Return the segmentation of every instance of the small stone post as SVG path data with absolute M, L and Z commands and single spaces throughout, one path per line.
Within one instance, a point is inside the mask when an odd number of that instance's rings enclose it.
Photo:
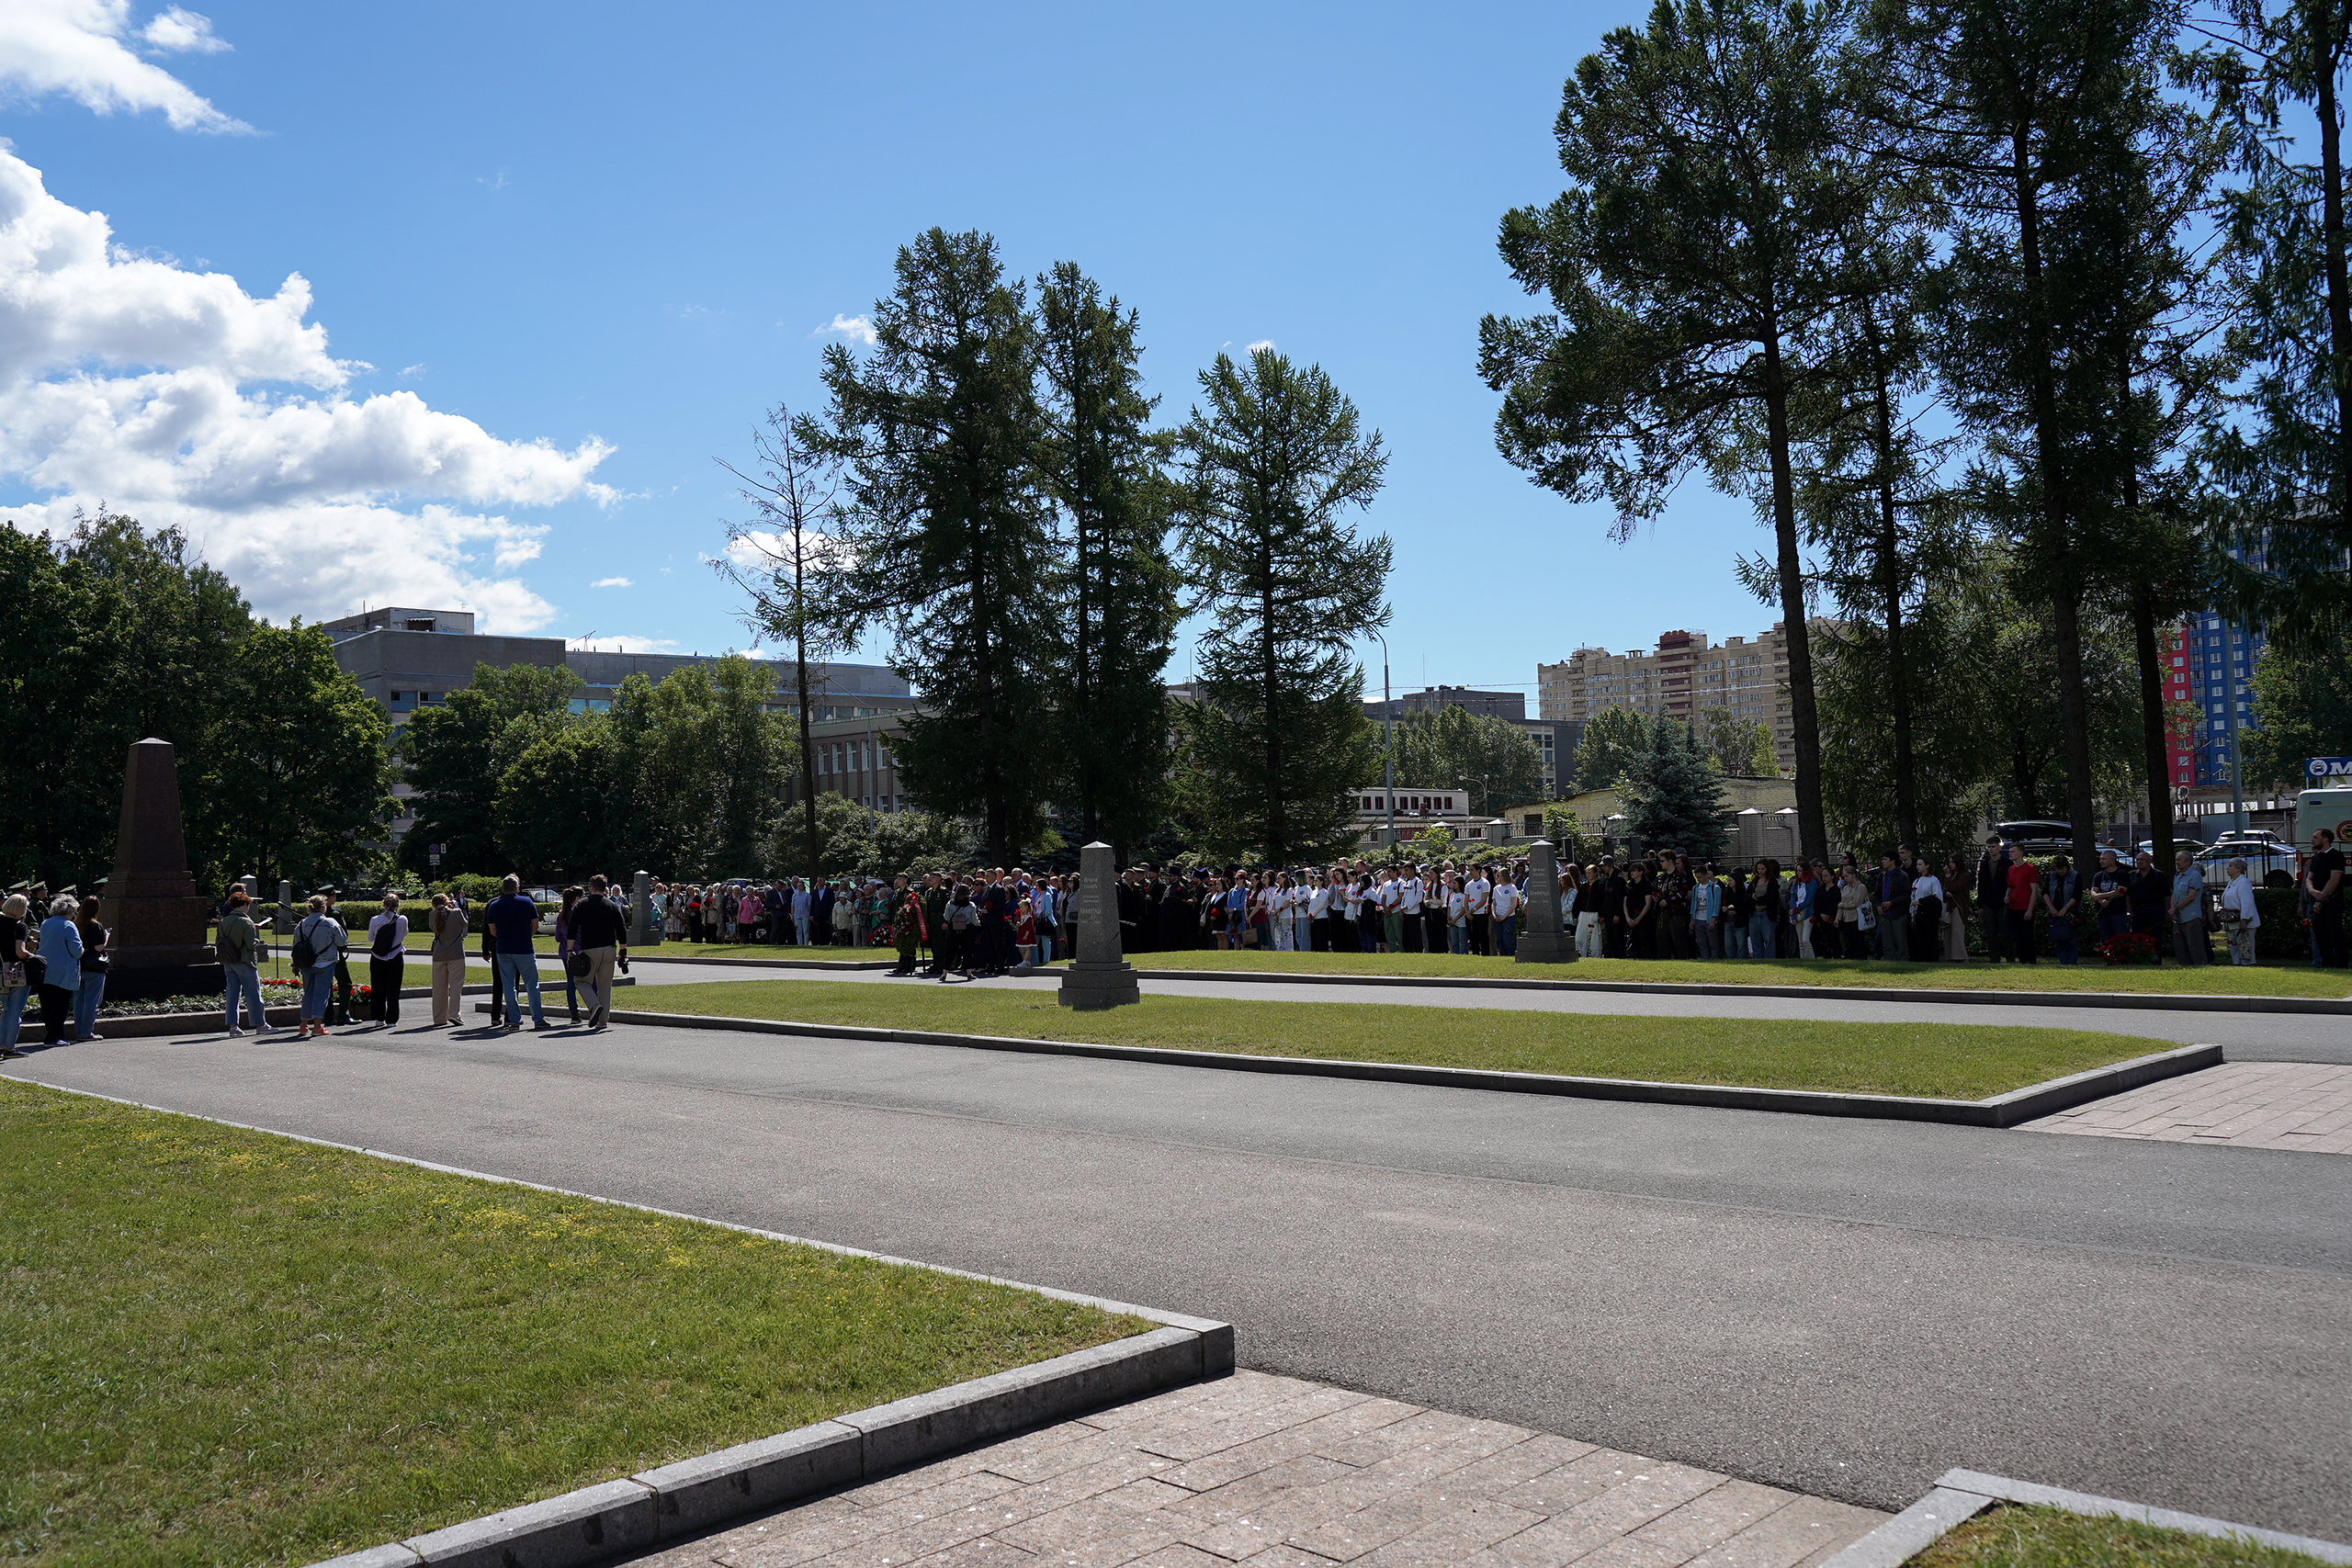
M 1064 972 L 1057 998 L 1060 1005 L 1086 1010 L 1140 1002 L 1139 986 L 1134 969 L 1124 961 L 1116 901 L 1117 875 L 1113 847 L 1099 840 L 1081 847 L 1078 956 Z
M 630 918 L 628 942 L 632 949 L 650 944 L 650 893 L 652 878 L 649 872 L 640 870 L 633 874 L 629 909 Z
M 1524 963 L 1565 963 L 1577 961 L 1572 942 L 1561 926 L 1555 848 L 1548 840 L 1538 840 L 1528 846 L 1529 877 L 1526 892 L 1524 930 L 1518 939 L 1514 961 Z

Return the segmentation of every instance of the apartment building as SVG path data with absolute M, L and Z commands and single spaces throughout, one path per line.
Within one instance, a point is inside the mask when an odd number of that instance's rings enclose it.
M 1720 644 L 1711 643 L 1704 631 L 1675 630 L 1661 635 L 1653 649 L 1614 653 L 1603 648 L 1579 648 L 1565 661 L 1537 666 L 1539 711 L 1544 718 L 1583 723 L 1606 708 L 1620 707 L 1689 723 L 1708 708 L 1727 708 L 1737 716 L 1769 724 L 1781 769 L 1793 771 L 1793 727 L 1787 693 L 1788 671 L 1784 624 L 1777 623 L 1753 640 L 1736 636 Z

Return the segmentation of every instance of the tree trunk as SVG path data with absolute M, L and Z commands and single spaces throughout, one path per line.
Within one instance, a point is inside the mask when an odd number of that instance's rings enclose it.
M 2163 697 L 2163 669 L 2152 585 L 2143 580 L 2134 583 L 2132 607 L 2143 716 L 2143 763 L 2148 776 L 2147 803 L 2158 866 L 2170 867 L 2174 832 L 2169 784 L 2168 730 Z
M 1819 739 L 1803 576 L 1794 509 L 1787 387 L 1777 320 L 1768 320 L 1764 339 L 1766 399 L 1778 573 L 1789 666 L 1789 682 L 1795 759 L 1794 786 L 1802 853 L 1810 861 L 1826 859 L 1827 840 L 1819 768 Z
M 1277 712 L 1278 680 L 1273 618 L 1273 559 L 1270 542 L 1261 559 L 1261 673 L 1265 708 L 1267 770 L 1269 807 L 1266 852 L 1270 865 L 1287 865 L 1289 859 L 1284 836 L 1281 763 L 1282 752 L 1281 726 Z
M 794 518 L 794 613 L 798 731 L 800 744 L 806 867 L 812 885 L 820 874 L 819 858 L 820 851 L 816 793 L 806 625 L 805 576 L 805 539 L 797 514 Z
M 2090 863 L 2095 842 L 2090 755 L 2080 621 L 2082 589 L 2069 538 L 2071 513 L 2063 468 L 2048 306 L 2044 292 L 2039 224 L 2039 183 L 2031 165 L 2030 122 L 2020 113 L 2012 127 L 2012 162 L 2032 365 L 2032 407 L 2037 462 L 2042 484 L 2042 544 L 2051 592 L 2066 803 L 2077 865 Z
M 2335 77 L 2345 48 L 2347 24 L 2352 24 L 2352 11 L 2331 4 L 2316 8 L 2319 25 L 2311 53 L 2321 68 L 2314 72 L 2314 105 L 2322 141 L 2322 237 L 2324 250 L 2330 345 L 2338 420 L 2336 457 L 2331 476 L 2339 530 L 2352 513 L 2352 270 L 2347 265 L 2340 110 Z
M 1899 565 L 1900 546 L 1894 478 L 1894 437 L 1889 378 L 1875 315 L 1868 317 L 1873 357 L 1880 534 L 1879 548 L 1888 666 L 1888 694 L 1893 732 L 1894 807 L 1898 840 L 1917 852 L 1921 849 L 1917 806 L 1913 716 L 1904 658 L 1903 587 Z

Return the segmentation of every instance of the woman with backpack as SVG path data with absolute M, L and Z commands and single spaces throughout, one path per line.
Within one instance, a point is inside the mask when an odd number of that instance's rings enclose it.
M 293 935 L 292 967 L 303 985 L 297 1037 L 327 1036 L 324 1016 L 332 997 L 334 971 L 347 933 L 329 912 L 328 899 L 322 895 L 313 895 L 308 901 L 309 914 L 296 926 Z
M 370 1014 L 379 1023 L 389 1026 L 398 1022 L 400 995 L 403 983 L 405 942 L 411 926 L 407 918 L 400 913 L 401 900 L 397 894 L 387 894 L 381 898 L 381 911 L 370 919 L 368 929 L 370 985 Z

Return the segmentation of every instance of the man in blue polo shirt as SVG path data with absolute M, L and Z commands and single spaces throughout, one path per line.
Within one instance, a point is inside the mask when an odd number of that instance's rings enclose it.
M 502 895 L 487 906 L 484 923 L 491 937 L 497 965 L 496 980 L 504 1006 L 505 1027 L 510 1031 L 521 1028 L 515 987 L 518 979 L 527 990 L 535 1031 L 549 1029 L 542 1006 L 537 963 L 533 942 L 539 917 L 535 903 L 521 895 L 519 878 L 511 874 L 503 879 Z

